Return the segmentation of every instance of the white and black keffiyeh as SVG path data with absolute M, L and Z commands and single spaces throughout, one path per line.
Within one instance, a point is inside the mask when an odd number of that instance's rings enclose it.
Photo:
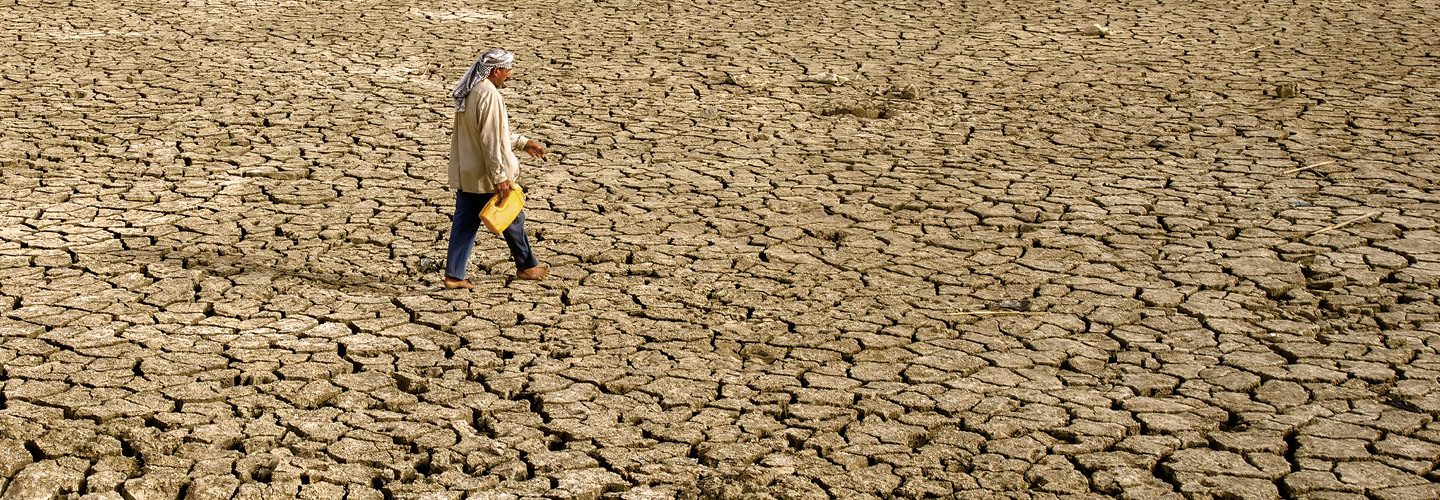
M 493 68 L 510 68 L 514 59 L 514 54 L 500 49 L 490 49 L 479 57 L 467 71 L 457 84 L 452 93 L 454 100 L 456 113 L 463 111 L 465 100 L 473 86 L 481 80 L 488 77 Z

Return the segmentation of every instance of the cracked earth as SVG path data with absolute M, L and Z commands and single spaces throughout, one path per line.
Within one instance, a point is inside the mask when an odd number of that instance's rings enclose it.
M 933 1 L 533 1 L 0 1 L 0 493 L 0 499 L 690 499 L 805 500 L 830 498 L 1423 500 L 1440 498 L 1440 193 L 1437 5 L 1432 1 Z M 478 291 L 442 290 L 434 260 L 443 259 L 454 195 L 445 188 L 452 84 L 481 50 L 494 46 L 518 53 L 508 104 L 515 129 L 548 145 L 552 158 L 523 166 L 532 241 L 555 273 L 543 283 L 516 282 L 502 241 L 483 234 L 471 264 Z

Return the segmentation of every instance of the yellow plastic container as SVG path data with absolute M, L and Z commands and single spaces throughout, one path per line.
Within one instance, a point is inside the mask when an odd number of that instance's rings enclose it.
M 498 195 L 492 196 L 480 212 L 479 217 L 490 232 L 500 234 L 513 222 L 523 208 L 525 197 L 521 189 L 517 186 L 506 196 L 503 204 L 497 204 Z

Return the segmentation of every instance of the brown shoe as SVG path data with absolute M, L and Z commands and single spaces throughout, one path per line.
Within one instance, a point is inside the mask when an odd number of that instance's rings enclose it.
M 541 280 L 548 276 L 550 270 L 549 266 L 542 265 L 534 267 L 516 272 L 516 279 L 529 280 Z
M 473 289 L 477 287 L 466 280 L 459 280 L 447 277 L 444 280 L 444 287 L 447 289 Z

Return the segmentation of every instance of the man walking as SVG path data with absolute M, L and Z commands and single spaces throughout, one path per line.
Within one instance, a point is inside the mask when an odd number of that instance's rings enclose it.
M 501 202 L 516 186 L 520 164 L 512 150 L 515 144 L 523 144 L 523 150 L 532 157 L 544 159 L 546 150 L 537 142 L 510 132 L 507 112 L 499 90 L 509 78 L 514 55 L 501 49 L 491 49 L 483 54 L 467 71 L 453 91 L 455 110 L 449 169 L 449 186 L 457 190 L 455 214 L 453 218 L 445 267 L 444 287 L 474 289 L 474 285 L 465 279 L 467 265 L 481 221 L 478 214 L 492 196 L 499 196 Z M 549 274 L 549 268 L 540 264 L 533 255 L 524 228 L 524 211 L 502 232 L 516 266 L 518 279 L 541 280 Z

